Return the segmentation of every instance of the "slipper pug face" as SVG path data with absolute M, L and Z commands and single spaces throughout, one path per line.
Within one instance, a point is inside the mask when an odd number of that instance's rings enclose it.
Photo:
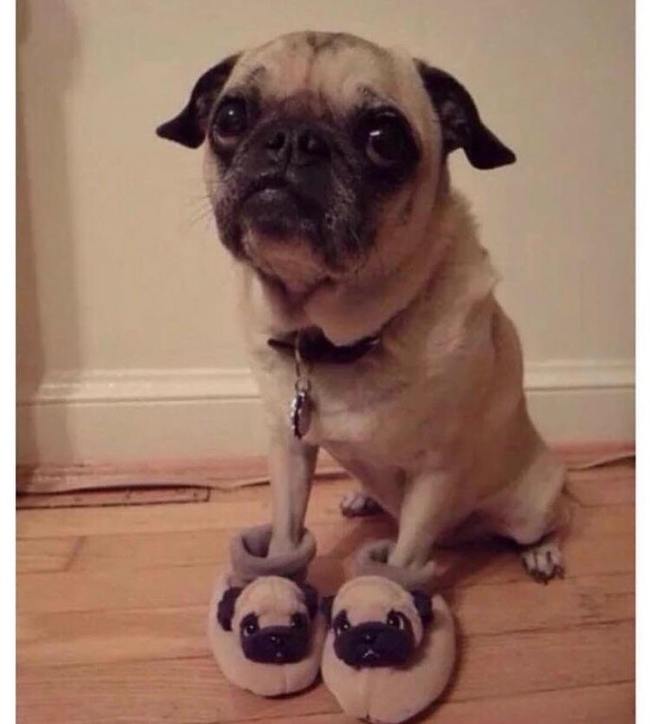
M 316 590 L 307 584 L 298 585 L 285 578 L 270 576 L 257 579 L 244 588 L 232 587 L 226 590 L 218 606 L 217 614 L 218 622 L 224 630 L 238 632 L 243 653 L 248 659 L 259 663 L 278 664 L 294 663 L 303 660 L 308 653 L 311 640 L 311 622 L 317 612 L 318 600 Z
M 323 607 L 334 635 L 334 651 L 337 657 L 349 666 L 356 668 L 372 668 L 384 666 L 398 666 L 406 663 L 422 640 L 424 628 L 432 619 L 431 597 L 422 591 L 409 592 L 391 581 L 380 577 L 369 576 L 355 579 L 344 585 L 334 599 L 323 599 Z
M 372 275 L 399 265 L 423 240 L 436 196 L 447 185 L 443 162 L 448 153 L 461 146 L 475 167 L 492 168 L 514 161 L 514 156 L 481 122 L 469 93 L 452 77 L 407 56 L 347 34 L 302 32 L 286 35 L 255 49 L 228 58 L 210 69 L 197 81 L 185 110 L 157 130 L 161 136 L 195 148 L 205 141 L 205 180 L 222 242 L 236 257 L 250 264 L 266 279 L 273 279 L 281 289 L 304 296 L 322 285 L 332 285 L 358 274 Z

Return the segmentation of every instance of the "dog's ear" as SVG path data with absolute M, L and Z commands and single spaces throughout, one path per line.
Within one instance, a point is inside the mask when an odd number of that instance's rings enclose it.
M 507 147 L 482 123 L 476 106 L 469 92 L 452 76 L 417 59 L 416 65 L 425 88 L 440 119 L 445 155 L 458 148 L 462 148 L 471 164 L 477 169 L 490 169 L 513 163 L 516 159 L 515 154 Z
M 307 608 L 310 619 L 313 619 L 318 611 L 319 597 L 318 593 L 314 587 L 307 583 L 297 583 L 304 596 L 304 602 Z
M 208 116 L 214 100 L 222 89 L 239 57 L 239 53 L 230 56 L 211 68 L 202 75 L 195 84 L 188 102 L 184 109 L 175 117 L 159 126 L 156 130 L 157 135 L 163 138 L 174 141 L 190 148 L 196 148 L 200 146 L 205 138 Z
M 423 625 L 430 623 L 433 619 L 432 599 L 429 594 L 421 590 L 412 590 L 411 594 L 414 605 L 419 615 Z
M 239 587 L 229 587 L 224 593 L 218 605 L 217 612 L 217 619 L 222 628 L 226 631 L 232 631 L 232 619 L 234 615 L 234 610 L 236 601 L 243 589 Z
M 321 612 L 324 616 L 326 620 L 328 627 L 331 623 L 333 602 L 334 602 L 335 596 L 331 595 L 330 596 L 326 596 L 321 599 L 320 608 Z

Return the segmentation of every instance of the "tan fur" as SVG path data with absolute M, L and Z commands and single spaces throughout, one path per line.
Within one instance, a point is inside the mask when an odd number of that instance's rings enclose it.
M 268 576 L 256 580 L 246 586 L 236 601 L 233 619 L 233 630 L 238 630 L 242 619 L 250 613 L 256 614 L 261 627 L 276 625 L 289 625 L 292 614 L 297 613 L 307 615 L 307 609 L 303 601 L 303 594 L 295 583 L 289 579 L 278 576 Z
M 384 620 L 387 612 L 392 608 L 407 615 L 412 625 L 417 623 L 417 649 L 407 665 L 397 667 L 351 668 L 337 657 L 334 648 L 335 634 L 331 629 L 327 632 L 323 653 L 321 670 L 324 682 L 347 714 L 368 721 L 395 724 L 408 720 L 433 702 L 444 689 L 452 672 L 456 651 L 454 623 L 449 609 L 440 595 L 434 596 L 432 601 L 433 621 L 427 625 L 424 631 L 412 605 L 407 602 L 408 594 L 398 585 L 382 577 L 362 576 L 344 585 L 336 596 L 333 613 L 345 609 L 350 622 L 374 620 Z
M 319 613 L 313 622 L 309 654 L 300 662 L 272 665 L 252 661 L 244 656 L 239 639 L 239 625 L 243 616 L 247 613 L 262 611 L 260 623 L 264 626 L 287 623 L 287 612 L 306 613 L 300 589 L 288 579 L 272 576 L 262 577 L 245 588 L 236 603 L 232 631 L 226 631 L 216 622 L 219 602 L 229 585 L 229 577 L 223 574 L 217 581 L 214 588 L 208 616 L 208 639 L 215 658 L 225 676 L 236 685 L 262 696 L 276 696 L 297 692 L 309 686 L 318 675 L 322 647 L 326 631 L 325 623 Z
M 388 563 L 407 568 L 425 566 L 435 542 L 473 514 L 480 514 L 488 531 L 508 535 L 521 543 L 533 543 L 554 527 L 564 468 L 553 458 L 529 419 L 522 389 L 522 359 L 516 330 L 493 296 L 496 277 L 464 200 L 449 188 L 446 165 L 441 163 L 441 129 L 411 58 L 344 36 L 328 44 L 325 36 L 294 33 L 243 55 L 227 84 L 232 87 L 254 75 L 263 92 L 286 98 L 305 93 L 324 108 L 348 108 L 361 93 L 377 92 L 394 100 L 413 126 L 422 157 L 415 178 L 385 203 L 375 246 L 363 262 L 324 279 L 315 274 L 308 246 L 296 240 L 285 265 L 264 238 L 250 241 L 260 257 L 267 256 L 285 287 L 264 282 L 251 266 L 237 264 L 247 337 L 252 363 L 269 416 L 273 442 L 270 464 L 274 499 L 272 555 L 292 549 L 301 535 L 316 451 L 321 445 L 362 481 L 364 488 L 399 520 L 399 534 Z M 287 417 L 295 380 L 293 361 L 267 346 L 268 338 L 311 325 L 318 326 L 334 344 L 346 344 L 381 330 L 381 349 L 352 365 L 316 365 L 309 371 L 316 411 L 310 431 L 301 443 L 292 438 Z M 209 150 L 205 167 L 209 186 L 218 186 L 218 174 Z
M 413 629 L 416 647 L 421 643 L 423 632 L 423 626 L 409 593 L 397 583 L 378 576 L 361 576 L 347 582 L 338 590 L 331 614 L 333 620 L 341 610 L 345 610 L 349 621 L 352 626 L 359 625 L 369 621 L 380 621 L 384 622 L 391 611 L 402 613 L 409 621 Z

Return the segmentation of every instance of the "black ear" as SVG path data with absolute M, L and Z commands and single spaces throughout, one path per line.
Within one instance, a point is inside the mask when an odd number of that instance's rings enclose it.
M 429 594 L 421 590 L 413 590 L 411 594 L 415 607 L 419 615 L 423 625 L 430 623 L 433 619 L 432 600 Z
M 334 602 L 335 596 L 331 595 L 332 596 L 326 596 L 321 599 L 320 609 L 326 620 L 328 627 L 331 623 L 333 602 Z
M 318 593 L 314 587 L 307 583 L 299 583 L 298 585 L 304 596 L 304 601 L 308 611 L 309 617 L 313 620 L 318 610 L 318 604 L 319 598 Z
M 204 73 L 197 81 L 191 93 L 190 99 L 184 109 L 175 117 L 159 126 L 156 130 L 157 135 L 163 138 L 174 141 L 190 148 L 196 148 L 201 145 L 205 137 L 208 116 L 214 100 L 225 84 L 239 57 L 239 53 L 230 56 Z
M 513 163 L 516 159 L 515 154 L 508 148 L 482 123 L 476 106 L 469 92 L 455 79 L 450 75 L 417 59 L 416 64 L 426 90 L 441 121 L 444 150 L 447 154 L 458 148 L 462 148 L 471 164 L 478 169 L 490 169 Z
M 217 619 L 222 628 L 226 631 L 231 631 L 232 627 L 232 619 L 234 615 L 235 602 L 243 589 L 238 587 L 229 587 L 224 593 L 218 605 L 217 612 Z

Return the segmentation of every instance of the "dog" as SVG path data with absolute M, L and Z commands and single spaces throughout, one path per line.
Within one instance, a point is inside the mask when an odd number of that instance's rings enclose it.
M 288 579 L 272 576 L 253 581 L 244 588 L 230 587 L 225 590 L 217 608 L 217 620 L 223 631 L 232 631 L 234 626 L 238 632 L 242 651 L 247 659 L 258 663 L 281 664 L 295 663 L 304 659 L 309 649 L 311 638 L 310 624 L 318 609 L 318 595 L 314 588 L 305 583 L 298 585 Z
M 470 92 L 451 75 L 405 53 L 343 33 L 300 32 L 288 34 L 256 48 L 226 58 L 200 76 L 183 111 L 157 129 L 160 136 L 194 149 L 205 143 L 204 177 L 221 241 L 235 259 L 250 358 L 268 414 L 271 437 L 270 470 L 273 503 L 270 557 L 289 554 L 300 540 L 318 449 L 324 448 L 361 483 L 362 493 L 348 499 L 343 508 L 353 514 L 374 500 L 399 523 L 396 541 L 386 554 L 388 565 L 412 572 L 415 586 L 430 572 L 438 542 L 488 535 L 507 536 L 521 546 L 528 572 L 544 582 L 563 571 L 556 533 L 566 520 L 563 490 L 566 471 L 546 446 L 529 418 L 523 391 L 521 350 L 516 330 L 493 295 L 496 277 L 465 199 L 451 187 L 447 158 L 458 149 L 476 169 L 494 169 L 515 162 L 515 155 L 483 122 Z

